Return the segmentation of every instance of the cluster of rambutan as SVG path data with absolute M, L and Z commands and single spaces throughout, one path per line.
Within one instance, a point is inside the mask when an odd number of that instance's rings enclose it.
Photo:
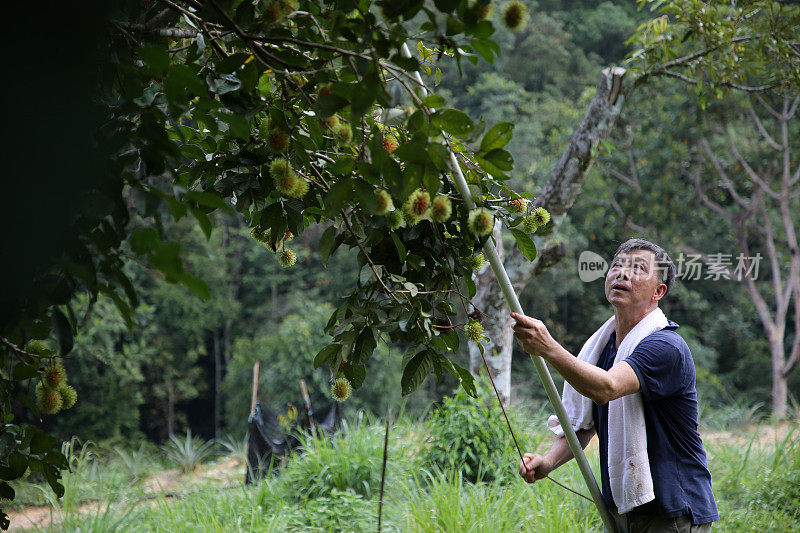
M 40 380 L 35 387 L 35 397 L 37 408 L 42 412 L 46 414 L 55 414 L 63 409 L 69 409 L 74 406 L 77 400 L 77 393 L 75 389 L 66 383 L 66 373 L 62 363 L 54 362 L 49 365 L 44 371 Z
M 296 262 L 297 257 L 294 251 L 284 247 L 285 243 L 291 241 L 294 237 L 291 231 L 287 229 L 283 237 L 275 243 L 272 242 L 270 229 L 263 229 L 259 226 L 254 226 L 251 230 L 252 237 L 262 243 L 271 251 L 275 253 L 281 266 L 286 267 L 293 266 Z
M 309 192 L 309 183 L 295 172 L 288 161 L 283 158 L 276 158 L 269 164 L 269 172 L 273 179 L 276 188 L 282 196 L 290 198 L 302 198 Z
M 438 194 L 431 200 L 429 193 L 422 189 L 415 189 L 403 204 L 403 218 L 410 227 L 425 219 L 431 220 L 439 223 L 443 223 L 450 219 L 452 212 L 452 202 L 445 194 Z
M 351 126 L 349 123 L 342 121 L 338 115 L 332 115 L 324 119 L 324 123 L 333 134 L 335 139 L 339 142 L 345 144 L 349 143 L 352 139 L 353 135 L 353 131 Z
M 550 220 L 550 213 L 543 207 L 537 207 L 528 215 L 522 219 L 522 226 L 525 232 L 530 233 L 534 233 L 541 227 L 547 224 Z

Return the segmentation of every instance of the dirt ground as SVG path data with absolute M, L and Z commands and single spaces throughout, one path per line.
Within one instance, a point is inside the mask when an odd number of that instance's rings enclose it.
M 236 459 L 229 459 L 219 462 L 201 466 L 196 472 L 184 476 L 177 470 L 165 470 L 148 477 L 142 483 L 143 491 L 148 497 L 142 499 L 137 505 L 154 505 L 162 501 L 174 498 L 176 489 L 190 484 L 194 486 L 203 485 L 215 485 L 224 486 L 234 480 L 244 480 L 244 466 L 242 462 Z M 61 520 L 61 511 L 49 506 L 32 506 L 8 512 L 11 524 L 8 531 L 23 531 L 36 528 L 41 528 L 56 524 Z M 87 515 L 101 508 L 101 502 L 88 502 L 81 505 L 79 512 L 83 515 Z

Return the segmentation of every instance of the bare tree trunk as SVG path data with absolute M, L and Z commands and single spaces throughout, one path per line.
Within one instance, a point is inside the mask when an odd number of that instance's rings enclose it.
M 621 92 L 624 69 L 612 68 L 603 70 L 596 92 L 583 118 L 575 130 L 569 143 L 533 205 L 545 207 L 553 216 L 557 224 L 572 205 L 579 191 L 592 160 L 592 148 L 610 131 L 623 103 Z M 490 339 L 486 352 L 487 364 L 494 377 L 501 398 L 507 405 L 511 394 L 511 363 L 513 347 L 512 321 L 509 316 L 510 311 L 489 266 L 485 266 L 476 276 L 477 293 L 473 301 L 478 309 L 486 314 L 482 324 L 487 335 Z M 565 247 L 555 242 L 549 242 L 550 236 L 534 237 L 539 254 L 534 262 L 529 262 L 514 246 L 506 256 L 504 263 L 516 291 L 520 292 L 530 280 L 559 261 L 565 254 Z M 476 346 L 470 345 L 470 370 L 477 374 L 484 365 Z M 495 237 L 502 260 L 502 244 L 496 232 Z
M 784 419 L 786 415 L 788 390 L 787 389 L 787 379 L 783 372 L 785 363 L 784 346 L 784 337 L 783 332 L 774 331 L 769 337 L 771 357 L 772 361 L 772 408 L 773 416 L 779 419 Z

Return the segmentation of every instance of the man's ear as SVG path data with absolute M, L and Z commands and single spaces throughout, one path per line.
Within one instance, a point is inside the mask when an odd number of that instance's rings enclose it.
M 658 301 L 665 296 L 666 292 L 667 292 L 667 288 L 666 284 L 662 283 L 660 283 L 657 287 L 652 299 L 657 302 Z

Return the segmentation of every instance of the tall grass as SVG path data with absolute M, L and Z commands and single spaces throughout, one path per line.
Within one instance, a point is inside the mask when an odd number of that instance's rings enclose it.
M 84 484 L 114 485 L 103 478 L 128 479 L 124 468 L 105 469 L 105 463 L 92 455 L 91 448 L 76 446 L 71 455 L 75 470 L 65 482 L 68 494 L 61 503 L 53 502 L 54 513 L 61 522 L 47 531 L 185 531 L 190 532 L 375 531 L 383 432 L 382 424 L 363 418 L 348 423 L 333 439 L 309 437 L 304 441 L 305 452 L 290 459 L 278 477 L 270 477 L 253 486 L 221 489 L 205 485 L 199 491 L 186 493 L 183 498 L 143 499 L 143 494 L 132 490 L 110 491 L 102 502 L 79 506 L 74 495 L 89 492 Z M 603 527 L 593 505 L 544 479 L 530 486 L 517 477 L 515 451 L 503 455 L 499 479 L 491 483 L 466 481 L 458 471 L 424 467 L 420 459 L 426 438 L 421 423 L 403 421 L 391 431 L 383 523 L 386 532 L 451 532 L 528 531 L 532 532 L 601 531 Z M 758 428 L 751 439 L 707 443 L 715 493 L 722 518 L 715 526 L 715 531 L 800 531 L 800 431 L 796 426 L 784 440 L 762 444 Z M 555 479 L 578 491 L 587 492 L 575 463 L 568 463 L 552 473 Z M 533 440 L 541 440 L 540 452 L 549 445 L 548 437 L 538 433 Z M 589 453 L 590 461 L 597 472 L 597 453 Z

